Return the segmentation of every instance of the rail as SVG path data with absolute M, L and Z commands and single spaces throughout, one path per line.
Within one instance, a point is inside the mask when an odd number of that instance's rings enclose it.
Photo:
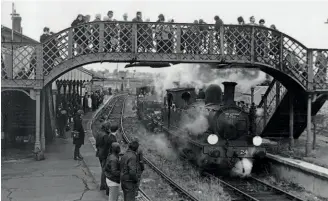
M 296 201 L 306 201 L 290 193 L 276 187 L 255 177 L 251 176 L 247 178 L 218 178 L 220 183 L 231 191 L 234 195 L 241 196 L 235 199 L 241 198 L 250 201 L 266 201 L 270 200 L 289 201 L 291 200 Z M 213 174 L 205 172 L 204 175 L 209 177 L 213 177 Z

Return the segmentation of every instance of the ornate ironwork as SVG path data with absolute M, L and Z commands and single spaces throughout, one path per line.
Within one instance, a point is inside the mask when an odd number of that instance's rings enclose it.
M 2 43 L 2 79 L 38 79 L 38 72 L 41 72 L 40 79 L 44 79 L 44 86 L 63 73 L 76 67 L 89 63 L 105 61 L 134 63 L 140 61 L 182 63 L 218 63 L 263 66 L 275 69 L 288 75 L 306 90 L 311 90 L 307 84 L 313 79 L 308 76 L 314 75 L 313 87 L 314 91 L 328 91 L 327 72 L 327 50 L 317 50 L 309 49 L 296 40 L 278 31 L 263 27 L 246 25 L 226 25 L 219 27 L 209 24 L 161 23 L 148 22 L 140 23 L 133 22 L 99 21 L 84 24 L 66 29 L 52 36 L 49 40 L 42 44 Z M 313 66 L 309 62 L 309 55 L 313 56 Z M 39 63 L 41 69 L 37 68 Z M 40 47 L 40 51 L 35 50 Z

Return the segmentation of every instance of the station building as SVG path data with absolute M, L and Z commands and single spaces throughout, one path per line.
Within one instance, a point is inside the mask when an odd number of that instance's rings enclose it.
M 31 154 L 34 147 L 36 128 L 36 106 L 35 91 L 32 89 L 27 89 L 5 88 L 1 87 L 1 137 L 3 153 L 2 156 L 10 158 L 10 154 L 14 153 Z M 93 79 L 99 79 L 96 75 L 86 69 L 79 67 L 57 78 L 52 84 L 50 90 L 43 89 L 41 93 L 45 97 L 44 104 L 40 110 L 44 110 L 45 119 L 44 134 L 44 145 L 50 142 L 55 138 L 56 118 L 56 110 L 61 99 L 65 97 L 67 98 L 74 93 L 78 94 L 81 100 L 86 91 L 91 91 Z M 38 43 L 40 42 L 23 34 L 21 24 L 22 19 L 18 14 L 14 14 L 13 19 L 13 31 L 11 28 L 1 25 L 1 38 L 2 42 L 15 42 Z M 17 63 L 12 73 L 13 77 L 22 75 L 26 76 L 26 70 L 29 66 L 24 66 L 23 63 Z M 1 72 L 2 79 L 6 79 L 6 70 L 2 70 L 7 67 L 3 61 L 6 55 L 2 54 L 1 62 L 2 74 Z M 27 79 L 34 79 L 33 78 L 34 74 L 32 71 Z M 26 77 L 22 77 L 19 79 L 26 79 Z

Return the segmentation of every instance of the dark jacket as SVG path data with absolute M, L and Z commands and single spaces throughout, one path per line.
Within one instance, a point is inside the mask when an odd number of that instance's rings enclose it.
M 117 142 L 116 136 L 112 134 L 99 134 L 97 137 L 96 141 L 96 145 L 97 151 L 96 156 L 100 158 L 98 159 L 105 159 L 106 161 L 107 156 L 110 154 L 111 146 L 113 142 Z
M 73 129 L 74 131 L 78 131 L 79 133 L 79 138 L 74 138 L 73 140 L 73 144 L 79 145 L 83 145 L 84 143 L 84 139 L 85 135 L 82 123 L 82 118 L 79 116 L 75 116 L 73 120 L 74 120 L 74 125 Z
M 139 178 L 144 170 L 144 164 L 143 153 L 141 149 L 138 149 L 137 152 L 137 174 Z
M 75 27 L 76 26 L 83 24 L 85 22 L 82 20 L 76 19 L 72 22 L 71 26 L 76 28 L 74 28 L 74 36 L 77 40 L 77 36 L 79 36 L 79 37 L 84 35 L 85 31 L 85 30 L 84 26 Z
M 104 168 L 105 172 L 104 172 L 106 177 L 110 180 L 116 182 L 116 183 L 120 183 L 120 168 L 119 157 L 115 154 L 110 154 L 107 159 L 106 162 L 106 164 Z
M 128 149 L 121 159 L 120 164 L 121 170 L 120 174 L 122 183 L 123 182 L 132 182 L 137 183 L 138 180 L 137 175 L 137 156 L 136 152 L 132 151 L 133 150 Z
M 220 31 L 220 27 L 224 25 L 223 21 L 220 19 L 216 21 L 215 24 L 215 29 L 216 31 Z

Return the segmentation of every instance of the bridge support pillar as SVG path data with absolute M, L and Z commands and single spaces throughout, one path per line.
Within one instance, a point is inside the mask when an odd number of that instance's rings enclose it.
M 41 140 L 41 148 L 44 153 L 45 151 L 45 131 L 46 117 L 45 110 L 46 98 L 45 89 L 44 89 L 41 94 L 41 134 L 40 132 Z
M 289 148 L 291 151 L 294 147 L 294 135 L 293 137 L 294 131 L 294 103 L 293 105 L 294 100 L 294 96 L 291 92 L 289 98 L 289 109 L 290 107 L 289 116 L 289 141 L 290 139 L 289 144 Z
M 35 90 L 36 106 L 36 124 L 35 131 L 36 129 L 35 138 L 35 146 L 34 151 L 36 159 L 37 160 L 43 160 L 44 158 L 44 154 L 42 150 L 40 139 L 40 125 L 41 103 L 41 89 L 37 89 Z
M 312 110 L 311 112 L 312 107 L 311 109 L 312 102 L 312 98 L 311 94 L 308 94 L 307 103 L 307 131 L 306 146 L 305 155 L 308 156 L 311 152 L 312 148 L 312 144 L 311 141 L 313 138 L 311 128 L 311 121 L 312 123 L 311 119 L 312 115 L 311 117 Z

